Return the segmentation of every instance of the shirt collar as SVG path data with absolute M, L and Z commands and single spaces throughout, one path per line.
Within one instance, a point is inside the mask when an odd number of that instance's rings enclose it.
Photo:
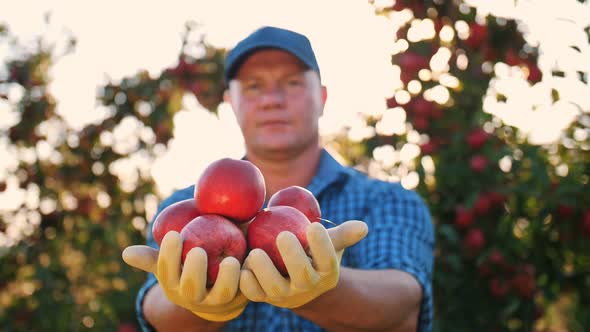
M 341 180 L 345 176 L 349 173 L 347 169 L 336 160 L 324 149 L 322 149 L 319 164 L 316 172 L 307 188 L 309 190 L 317 197 L 330 185 Z
M 345 176 L 350 174 L 350 170 L 343 166 L 336 160 L 323 148 L 321 151 L 319 164 L 315 174 L 307 188 L 310 191 L 317 197 L 329 186 L 336 182 L 337 182 L 344 178 Z M 247 160 L 245 154 L 241 159 L 243 160 Z

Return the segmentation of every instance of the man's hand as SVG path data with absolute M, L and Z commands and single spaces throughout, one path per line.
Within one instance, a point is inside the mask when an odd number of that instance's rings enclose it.
M 269 303 L 275 306 L 287 308 L 297 308 L 311 301 L 336 286 L 339 280 L 340 268 L 340 262 L 344 249 L 355 244 L 364 238 L 368 231 L 367 225 L 361 221 L 348 221 L 338 226 L 327 230 L 319 223 L 312 223 L 307 230 L 307 237 L 312 257 L 311 261 L 307 255 L 295 235 L 289 232 L 282 232 L 277 238 L 277 244 L 288 271 L 290 278 L 283 277 L 276 268 L 267 253 L 260 249 L 255 249 L 250 252 L 244 263 L 240 277 L 240 289 L 245 296 L 252 301 Z
M 207 267 L 207 254 L 202 248 L 193 248 L 187 255 L 183 266 L 181 266 L 182 239 L 179 233 L 172 231 L 167 233 L 162 241 L 160 251 L 144 245 L 136 245 L 128 247 L 122 252 L 123 260 L 129 265 L 154 274 L 159 282 L 160 286 L 169 300 L 177 305 L 185 308 L 202 318 L 212 321 L 225 321 L 230 320 L 240 315 L 248 302 L 247 298 L 239 292 L 238 288 L 240 272 L 240 262 L 233 257 L 227 257 L 221 262 L 217 280 L 211 289 L 206 289 Z

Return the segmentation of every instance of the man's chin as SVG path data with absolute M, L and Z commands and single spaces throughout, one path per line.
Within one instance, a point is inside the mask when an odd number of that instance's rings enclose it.
M 282 159 L 291 157 L 298 154 L 302 149 L 302 147 L 291 144 L 285 144 L 287 143 L 280 144 L 276 142 L 272 144 L 261 144 L 256 146 L 252 146 L 251 150 L 258 155 L 273 159 Z

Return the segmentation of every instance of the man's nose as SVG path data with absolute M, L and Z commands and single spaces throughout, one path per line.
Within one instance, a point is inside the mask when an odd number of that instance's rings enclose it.
M 266 107 L 280 105 L 284 104 L 285 96 L 285 91 L 278 84 L 267 88 L 263 92 L 261 96 L 261 104 Z

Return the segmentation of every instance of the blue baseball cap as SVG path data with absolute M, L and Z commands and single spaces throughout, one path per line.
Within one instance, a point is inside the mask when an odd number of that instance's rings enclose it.
M 234 78 L 239 68 L 244 61 L 257 50 L 271 48 L 281 49 L 292 54 L 302 61 L 307 66 L 319 74 L 320 72 L 316 58 L 309 39 L 305 36 L 299 33 L 285 29 L 267 26 L 258 29 L 242 40 L 228 53 L 225 61 L 224 74 L 225 85 L 228 85 L 230 80 Z

